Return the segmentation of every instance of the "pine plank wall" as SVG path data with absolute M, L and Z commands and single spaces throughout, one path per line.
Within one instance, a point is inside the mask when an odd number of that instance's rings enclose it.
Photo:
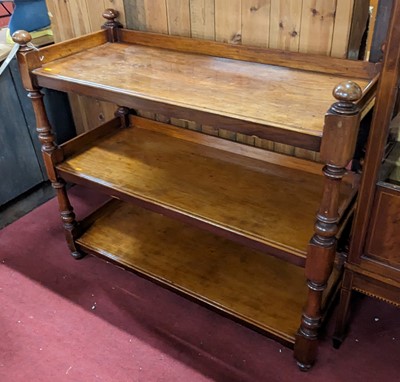
M 46 0 L 51 19 L 56 42 L 98 30 L 104 21 L 101 16 L 103 9 L 114 8 L 120 12 L 119 20 L 127 28 L 220 41 L 236 44 L 244 44 L 338 57 L 347 57 L 350 46 L 359 46 L 368 14 L 368 0 Z M 284 153 L 318 161 L 317 153 L 285 145 L 206 126 L 201 126 L 191 121 L 178 120 L 164 116 L 146 113 L 147 117 L 153 118 L 186 128 L 200 130 L 206 133 Z M 70 100 L 78 133 L 92 129 L 113 116 L 116 106 L 108 103 L 81 96 L 71 95 Z

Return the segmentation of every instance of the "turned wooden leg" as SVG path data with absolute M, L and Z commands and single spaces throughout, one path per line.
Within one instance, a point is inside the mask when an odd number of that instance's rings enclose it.
M 74 241 L 77 236 L 77 223 L 75 219 L 75 214 L 68 198 L 65 186 L 65 182 L 57 176 L 55 166 L 62 158 L 62 153 L 55 142 L 55 138 L 48 120 L 43 101 L 43 94 L 37 89 L 28 92 L 28 96 L 32 101 L 36 119 L 36 128 L 39 139 L 42 145 L 41 149 L 48 177 L 51 182 L 53 188 L 56 190 L 60 213 L 64 228 L 68 246 L 71 251 L 72 256 L 77 259 L 84 257 L 77 249 Z
M 81 259 L 85 255 L 78 251 L 75 245 L 75 239 L 77 236 L 77 231 L 78 225 L 75 219 L 75 215 L 73 211 L 73 208 L 70 203 L 67 193 L 64 180 L 60 179 L 52 183 L 52 187 L 56 190 L 59 207 L 60 214 L 65 232 L 66 241 L 69 248 L 72 256 L 76 259 Z
M 333 338 L 333 344 L 334 348 L 338 349 L 341 345 L 344 340 L 347 333 L 349 313 L 349 309 L 352 291 L 353 275 L 352 271 L 345 270 L 340 295 L 340 299 L 336 319 L 336 324 L 334 333 Z
M 327 166 L 324 168 L 325 180 L 324 193 L 319 213 L 317 215 L 317 221 L 315 225 L 315 233 L 309 245 L 305 273 L 307 278 L 308 294 L 307 300 L 303 312 L 300 327 L 298 331 L 295 346 L 295 355 L 299 368 L 303 371 L 309 370 L 317 358 L 318 338 L 319 331 L 321 324 L 321 316 L 322 296 L 327 284 L 328 279 L 332 271 L 336 250 L 336 238 L 338 217 L 337 210 L 339 195 L 340 180 L 344 173 L 344 169 L 339 169 L 332 166 Z
M 72 254 L 76 258 L 81 258 L 82 256 L 76 249 L 74 240 L 77 236 L 77 224 L 74 213 L 66 192 L 64 181 L 58 178 L 55 166 L 63 160 L 63 151 L 56 145 L 54 135 L 48 119 L 43 100 L 43 95 L 40 91 L 40 88 L 33 82 L 29 72 L 30 66 L 26 59 L 25 54 L 33 51 L 33 45 L 29 44 L 32 38 L 28 32 L 24 31 L 16 31 L 13 35 L 14 42 L 20 45 L 18 56 L 18 60 L 23 84 L 28 93 L 28 97 L 31 99 L 35 115 L 36 123 L 36 129 L 41 146 L 42 155 L 48 177 L 56 191 L 58 200 L 61 217 L 65 231 L 67 242 Z
M 354 82 L 350 81 L 339 84 L 332 93 L 337 100 L 326 113 L 323 139 L 321 145 L 321 158 L 326 164 L 323 170 L 324 178 L 323 195 L 317 215 L 314 229 L 315 233 L 309 244 L 305 270 L 308 288 L 308 296 L 303 312 L 300 326 L 296 338 L 294 355 L 301 370 L 306 371 L 313 365 L 317 356 L 318 336 L 321 323 L 322 297 L 332 270 L 336 253 L 336 235 L 338 230 L 340 185 L 345 172 L 345 167 L 353 156 L 360 119 L 359 111 L 356 101 L 360 99 L 362 94 L 361 88 Z

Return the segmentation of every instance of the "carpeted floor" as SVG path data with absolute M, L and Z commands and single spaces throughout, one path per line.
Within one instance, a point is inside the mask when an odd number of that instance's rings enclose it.
M 50 381 L 55 382 L 71 381 L 76 382 L 107 381 L 114 382 L 137 381 L 151 382 L 156 381 L 190 382 L 211 381 L 310 381 L 363 381 L 398 381 L 400 372 L 400 310 L 369 298 L 357 298 L 354 304 L 354 318 L 350 334 L 340 350 L 332 349 L 330 338 L 332 329 L 330 324 L 320 350 L 319 361 L 309 374 L 299 372 L 292 357 L 292 352 L 272 340 L 130 273 L 91 256 L 77 262 L 70 257 L 64 241 L 55 200 L 51 201 L 0 231 L 0 302 L 0 382 Z M 75 186 L 71 191 L 73 205 L 81 217 L 102 201 L 101 196 Z

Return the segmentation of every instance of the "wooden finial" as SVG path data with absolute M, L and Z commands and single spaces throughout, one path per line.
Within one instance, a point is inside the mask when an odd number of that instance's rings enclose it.
M 361 98 L 362 94 L 362 90 L 358 84 L 352 81 L 346 81 L 337 85 L 333 91 L 333 96 L 339 101 L 345 101 L 352 102 L 356 101 Z
M 108 28 L 113 28 L 118 27 L 116 28 L 122 27 L 122 23 L 121 25 L 116 19 L 119 15 L 119 12 L 116 10 L 110 8 L 105 10 L 104 11 L 102 15 L 107 21 L 104 23 L 102 27 L 103 29 Z
M 362 96 L 362 90 L 360 86 L 356 83 L 352 81 L 346 81 L 337 85 L 334 89 L 332 95 L 339 101 L 332 105 L 332 109 L 336 112 L 342 114 L 355 114 L 357 111 L 357 106 L 353 103 L 359 100 Z
M 18 30 L 13 33 L 12 38 L 13 42 L 20 45 L 20 51 L 27 51 L 32 50 L 32 48 L 28 46 L 28 45 L 32 39 L 30 33 L 24 30 Z

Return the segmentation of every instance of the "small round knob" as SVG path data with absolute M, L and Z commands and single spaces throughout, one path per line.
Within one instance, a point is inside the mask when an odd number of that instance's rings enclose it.
M 14 32 L 12 36 L 12 40 L 16 43 L 23 46 L 28 44 L 32 39 L 30 33 L 24 30 L 18 30 Z
M 344 81 L 346 82 L 342 82 L 335 87 L 333 91 L 333 95 L 338 101 L 343 102 L 354 102 L 358 100 L 362 97 L 362 90 L 358 84 L 352 81 Z
M 118 17 L 119 13 L 118 11 L 110 8 L 105 10 L 104 9 L 103 15 L 102 13 L 103 18 L 107 19 L 108 21 L 112 21 Z

